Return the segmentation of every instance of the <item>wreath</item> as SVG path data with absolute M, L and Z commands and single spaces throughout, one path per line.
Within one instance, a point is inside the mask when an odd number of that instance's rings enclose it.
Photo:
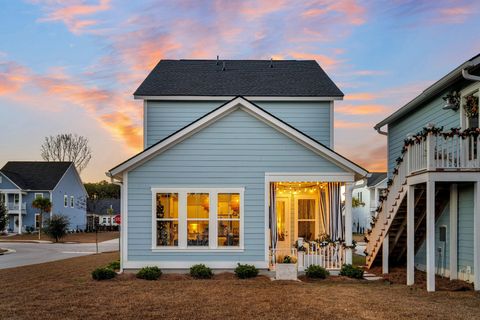
M 463 106 L 465 113 L 468 118 L 473 118 L 477 116 L 478 116 L 478 104 L 479 100 L 477 96 L 471 95 L 465 97 L 465 102 Z

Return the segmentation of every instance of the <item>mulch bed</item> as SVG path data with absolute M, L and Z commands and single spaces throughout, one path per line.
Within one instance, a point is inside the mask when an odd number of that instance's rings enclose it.
M 437 291 L 471 291 L 474 289 L 473 284 L 464 281 L 458 280 L 451 280 L 448 278 L 436 276 L 435 281 L 435 286 Z M 375 267 L 368 271 L 370 272 L 383 277 L 385 281 L 388 281 L 393 284 L 406 284 L 407 275 L 406 271 L 406 267 L 397 267 L 389 269 L 389 274 L 382 274 L 382 267 Z M 415 270 L 415 283 L 413 287 L 417 287 L 419 288 L 426 289 L 426 272 Z

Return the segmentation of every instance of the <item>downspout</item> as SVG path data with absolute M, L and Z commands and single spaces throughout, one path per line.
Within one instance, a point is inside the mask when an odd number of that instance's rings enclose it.
M 119 228 L 120 233 L 119 242 L 120 263 L 120 268 L 119 272 L 123 274 L 123 265 L 124 267 L 123 260 L 123 256 L 122 252 L 123 244 L 123 234 L 122 230 L 123 226 L 123 216 L 122 212 L 124 212 L 125 211 L 123 207 L 123 182 L 117 182 L 111 174 L 112 173 L 108 172 L 105 174 L 111 179 L 111 183 L 115 184 L 120 186 L 120 210 L 121 210 L 120 214 L 121 218 L 121 222 Z
M 471 75 L 468 71 L 467 68 L 463 68 L 465 69 L 462 69 L 462 75 L 465 79 L 475 81 L 480 81 L 480 76 Z
M 384 131 L 382 131 L 380 127 L 374 129 L 378 132 L 376 133 L 378 133 L 382 135 L 388 136 L 388 132 Z

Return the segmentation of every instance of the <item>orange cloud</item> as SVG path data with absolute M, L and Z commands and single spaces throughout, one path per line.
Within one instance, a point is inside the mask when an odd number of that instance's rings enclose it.
M 289 3 L 284 0 L 278 0 L 274 1 L 268 0 L 257 0 L 255 1 L 248 1 L 242 2 L 242 7 L 240 10 L 241 13 L 246 16 L 250 19 L 257 19 L 262 17 L 266 15 L 282 9 Z
M 77 1 L 65 2 L 61 1 L 53 3 L 49 1 L 35 0 L 33 2 L 43 5 L 48 14 L 43 18 L 39 19 L 39 21 L 62 21 L 72 33 L 78 34 L 86 30 L 87 27 L 98 24 L 98 21 L 90 19 L 85 19 L 86 16 L 90 16 L 102 11 L 110 9 L 110 0 L 99 0 L 99 4 L 86 4 L 82 1 Z
M 361 115 L 380 114 L 386 111 L 387 110 L 385 106 L 372 104 L 370 105 L 345 105 L 337 106 L 335 107 L 335 111 L 345 114 L 354 115 Z
M 27 80 L 27 69 L 20 65 L 14 62 L 0 62 L 0 95 L 4 95 L 18 91 Z
M 122 138 L 126 142 L 128 146 L 134 149 L 138 150 L 142 147 L 143 135 L 142 128 L 135 124 L 130 117 L 123 113 L 117 112 L 112 112 L 114 113 L 104 114 L 100 118 L 105 127 L 110 128 L 110 131 L 116 136 Z
M 316 60 L 321 66 L 323 68 L 327 69 L 331 69 L 337 66 L 342 61 L 320 54 L 303 53 L 297 52 L 291 52 L 293 53 L 289 53 L 289 55 L 296 59 L 312 60 Z
M 360 25 L 365 23 L 365 17 L 366 9 L 362 6 L 355 0 L 337 0 L 327 4 L 323 1 L 317 5 L 322 7 L 317 7 L 308 9 L 301 14 L 307 18 L 312 18 L 326 15 L 332 12 L 336 12 L 339 13 L 346 18 L 346 20 L 349 24 L 356 25 Z
M 375 95 L 371 93 L 352 93 L 350 94 L 346 94 L 344 98 L 344 100 L 373 100 L 377 98 L 376 95 Z

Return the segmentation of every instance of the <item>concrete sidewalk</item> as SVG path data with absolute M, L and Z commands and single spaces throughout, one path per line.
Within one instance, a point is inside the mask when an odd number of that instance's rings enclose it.
M 72 244 L 50 243 L 33 243 L 11 242 L 1 242 L 0 247 L 17 251 L 10 254 L 0 256 L 0 269 L 29 265 L 59 260 L 80 256 L 95 254 L 96 252 L 96 247 L 95 243 L 76 243 Z M 119 247 L 119 238 L 99 243 L 98 248 L 100 252 L 118 251 Z

